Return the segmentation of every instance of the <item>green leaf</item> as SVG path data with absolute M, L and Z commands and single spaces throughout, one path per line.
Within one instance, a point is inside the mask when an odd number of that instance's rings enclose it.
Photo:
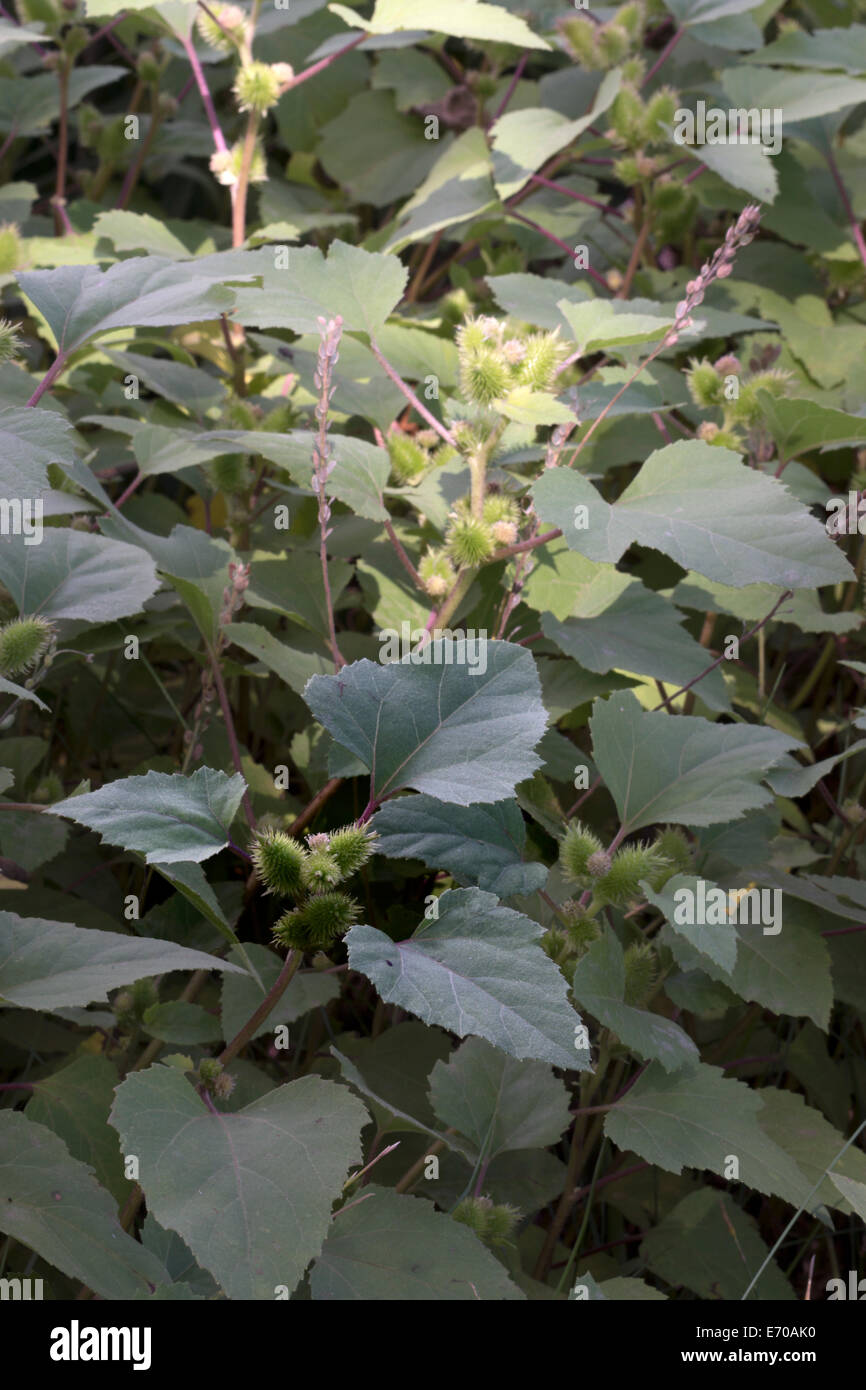
M 503 10 L 500 6 L 477 0 L 376 0 L 374 12 L 369 22 L 343 4 L 331 4 L 327 7 L 353 28 L 363 29 L 372 34 L 389 34 L 405 30 L 411 31 L 428 30 L 445 34 L 451 37 L 510 44 L 522 48 L 550 50 L 550 45 L 531 31 L 524 20 Z
M 575 1001 L 618 1037 L 626 1046 L 644 1060 L 657 1060 L 667 1072 L 675 1072 L 691 1067 L 699 1061 L 699 1051 L 690 1037 L 673 1021 L 650 1011 L 624 1003 L 625 975 L 623 951 L 617 938 L 610 928 L 606 927 L 603 934 L 577 963 L 572 987 Z
M 762 390 L 757 392 L 756 398 L 782 458 L 790 459 L 819 446 L 859 445 L 866 441 L 866 416 L 854 415 L 805 399 L 774 397 L 770 392 Z
M 462 808 L 422 795 L 400 798 L 383 806 L 372 822 L 380 837 L 376 850 L 388 858 L 419 858 L 431 869 L 445 868 L 464 886 L 476 886 L 501 898 L 530 893 L 544 886 L 548 871 L 543 864 L 524 863 L 522 857 L 526 835 L 525 823 L 515 802 L 511 800 Z
M 774 158 L 762 144 L 741 144 L 733 143 L 707 144 L 683 147 L 698 160 L 732 187 L 746 192 L 761 202 L 774 203 L 778 190 L 778 182 Z
M 353 927 L 347 937 L 350 967 L 369 976 L 385 1002 L 395 1002 L 423 1020 L 451 1030 L 461 1036 L 480 1035 L 515 1058 L 532 1058 L 575 1070 L 586 1066 L 589 1054 L 574 1047 L 580 1020 L 567 1002 L 567 985 L 559 970 L 537 945 L 544 929 L 526 917 L 500 905 L 492 895 L 474 888 L 448 891 L 438 898 L 438 917 L 424 922 L 408 940 L 398 942 L 366 924 Z
M 107 1299 L 129 1299 L 169 1279 L 159 1260 L 120 1227 L 112 1197 L 98 1183 L 90 1167 L 72 1157 L 59 1136 L 18 1111 L 0 1111 L 0 1229 L 75 1280 Z
M 529 1149 L 556 1144 L 570 1121 L 568 1092 L 546 1064 L 534 1061 L 518 1061 L 479 1038 L 469 1038 L 446 1061 L 437 1062 L 430 1073 L 430 1097 L 437 1116 L 443 1125 L 453 1128 L 472 1142 L 487 1162 L 506 1151 Z
M 524 1297 L 500 1264 L 466 1226 L 437 1211 L 426 1200 L 398 1194 L 374 1185 L 367 1185 L 354 1205 L 336 1214 L 321 1253 L 310 1273 L 312 1300 L 419 1301 L 487 1301 L 518 1300 Z
M 724 70 L 718 75 L 721 86 L 735 108 L 782 109 L 786 127 L 866 102 L 866 81 L 828 73 L 812 72 L 805 74 L 786 72 L 769 72 L 765 69 L 743 66 Z
M 768 1253 L 754 1220 L 725 1193 L 708 1187 L 686 1196 L 645 1236 L 639 1254 L 649 1270 L 674 1287 L 684 1285 L 702 1299 L 740 1299 L 752 1275 L 763 1263 Z M 768 1300 L 793 1300 L 796 1295 L 776 1263 L 771 1259 L 756 1286 L 756 1298 Z
M 196 262 L 181 263 L 157 257 L 136 257 L 118 262 L 102 272 L 97 266 L 63 266 L 53 270 L 19 273 L 16 277 L 23 292 L 44 317 L 54 335 L 58 351 L 67 354 L 89 339 L 115 328 L 176 325 L 216 319 L 234 305 L 236 292 L 215 282 L 213 275 L 196 268 Z M 249 279 L 254 270 L 246 274 L 231 274 L 226 268 L 225 279 Z
M 692 572 L 680 581 L 671 595 L 673 602 L 682 607 L 726 613 L 751 623 L 766 616 L 776 605 L 784 592 L 783 587 L 761 584 L 747 585 L 739 588 L 718 584 Z M 844 632 L 860 626 L 863 621 L 862 615 L 851 613 L 823 613 L 817 594 L 811 590 L 797 590 L 780 605 L 773 621 L 790 623 L 804 632 Z
M 734 452 L 697 441 L 680 441 L 653 453 L 610 511 L 618 558 L 633 540 L 662 551 L 686 569 L 736 587 L 745 583 L 766 582 L 794 589 L 816 587 L 850 577 L 850 567 L 824 529 L 779 481 L 746 466 Z
M 196 909 L 203 917 L 213 925 L 228 942 L 234 943 L 237 939 L 212 888 L 206 878 L 199 862 L 175 862 L 168 866 L 161 861 L 157 866 L 158 872 L 180 892 Z
M 220 379 L 199 368 L 191 367 L 180 361 L 168 360 L 104 348 L 105 355 L 126 375 L 134 375 L 150 390 L 197 416 L 202 416 L 213 406 L 222 404 L 227 394 L 225 385 Z
M 238 312 L 234 319 L 244 325 L 265 328 L 288 328 L 300 333 L 320 333 L 318 317 L 342 315 L 345 332 L 358 331 L 373 335 L 396 306 L 405 288 L 408 271 L 396 256 L 371 253 L 335 240 L 330 246 L 327 259 L 313 246 L 290 251 L 290 269 L 283 271 L 272 269 L 263 273 L 263 290 L 237 290 Z
M 746 61 L 756 64 L 787 67 L 802 67 L 845 71 L 858 75 L 866 75 L 866 25 L 856 23 L 836 28 L 816 29 L 810 33 L 798 28 L 784 32 L 771 43 L 748 55 Z
M 451 1053 L 451 1039 L 443 1031 L 412 1020 L 407 1020 L 373 1038 L 341 1037 L 340 1049 L 333 1045 L 331 1051 L 339 1062 L 346 1080 L 361 1093 L 378 1127 L 384 1132 L 415 1132 L 443 1138 L 445 1146 L 455 1148 L 469 1157 L 472 1152 L 470 1146 L 454 1136 L 440 1134 L 428 1095 L 428 1078 L 436 1062 L 447 1060 Z
M 763 774 L 796 745 L 796 740 L 764 727 L 745 725 L 714 725 L 695 716 L 683 718 L 643 710 L 631 692 L 616 692 L 605 701 L 596 701 L 590 725 L 595 760 L 604 781 L 616 803 L 623 829 L 628 833 L 653 823 L 668 822 L 692 826 L 710 825 L 740 818 L 746 811 L 767 805 L 773 798 L 760 784 Z
M 34 703 L 41 709 L 47 711 L 49 710 L 49 706 L 44 703 L 35 693 L 4 678 L 0 678 L 0 691 L 13 696 L 19 700 L 23 700 Z
M 337 676 L 313 676 L 303 694 L 314 716 L 371 771 L 371 794 L 379 800 L 405 786 L 460 805 L 496 801 L 513 794 L 515 785 L 542 764 L 533 750 L 544 730 L 547 716 L 540 699 L 540 686 L 531 653 L 513 644 L 475 639 L 432 639 L 419 654 L 425 665 L 396 662 L 380 666 L 366 659 L 343 667 Z
M 8 537 L 0 547 L 0 581 L 9 590 L 21 613 L 53 619 L 80 619 L 91 623 L 104 622 L 138 613 L 160 586 L 153 561 L 138 549 L 125 543 L 70 529 L 46 528 L 38 545 L 27 545 L 25 535 Z
M 727 984 L 743 999 L 757 1002 L 777 1013 L 811 1017 L 820 1028 L 827 1030 L 833 1001 L 833 990 L 830 958 L 827 945 L 818 933 L 788 918 L 782 909 L 782 931 L 778 934 L 764 931 L 764 926 L 736 921 L 736 965 L 730 970 L 725 969 L 706 953 L 696 957 L 682 939 L 685 935 L 682 928 L 677 928 L 681 938 L 670 939 L 665 931 L 662 938 L 671 948 L 680 965 L 687 969 L 698 967 L 713 978 Z M 733 925 L 713 928 L 719 934 L 732 930 Z
M 208 1044 L 221 1040 L 221 1032 L 219 1022 L 201 1006 L 181 1000 L 173 1000 L 163 1003 L 157 1003 L 146 1009 L 142 1018 L 143 1029 L 150 1036 L 172 1044 L 181 1045 Z
M 250 566 L 250 583 L 245 596 L 249 606 L 277 612 L 323 636 L 328 636 L 328 612 L 319 557 L 301 550 L 294 550 L 278 558 L 257 551 Z M 329 558 L 328 573 L 332 602 L 336 603 L 352 576 L 352 566 L 340 560 Z
M 578 304 L 564 297 L 556 305 L 568 324 L 571 336 L 582 355 L 617 346 L 630 345 L 657 340 L 665 334 L 673 322 L 672 316 L 663 319 L 650 314 L 629 312 L 629 306 L 606 300 L 593 300 Z
M 840 763 L 866 749 L 866 738 L 854 742 L 841 752 L 813 764 L 805 766 L 791 758 L 772 771 L 767 778 L 768 783 L 778 795 L 797 798 L 805 795 L 824 777 Z
M 189 776 L 151 771 L 142 776 L 117 779 L 94 792 L 73 796 L 46 808 L 47 814 L 64 816 L 99 833 L 105 842 L 144 854 L 147 864 L 203 861 L 222 850 L 230 841 L 229 828 L 245 791 L 244 777 L 237 773 L 232 776 L 211 768 L 200 768 Z
M 8 499 L 37 499 L 48 488 L 47 467 L 52 463 L 75 465 L 74 439 L 69 422 L 62 415 L 24 407 L 0 410 L 0 495 Z
M 546 471 L 534 486 L 533 494 L 540 519 L 561 528 L 569 547 L 595 560 L 616 562 L 634 541 L 661 551 L 686 569 L 735 588 L 760 581 L 793 589 L 817 587 L 851 577 L 850 566 L 821 525 L 779 481 L 744 465 L 733 451 L 696 440 L 680 441 L 652 453 L 616 503 L 608 505 L 582 474 L 562 467 Z M 585 506 L 585 516 L 576 509 Z
M 27 1119 L 52 1131 L 65 1143 L 72 1157 L 90 1166 L 98 1179 L 119 1205 L 126 1200 L 131 1190 L 130 1181 L 126 1179 L 119 1146 L 107 1123 L 117 1081 L 117 1071 L 105 1057 L 81 1055 L 35 1083 L 26 1111 Z
M 605 1116 L 605 1133 L 621 1150 L 632 1151 L 648 1162 L 679 1175 L 684 1167 L 706 1169 L 724 1177 L 730 1155 L 739 1159 L 739 1180 L 749 1187 L 799 1205 L 805 1203 L 810 1186 L 805 1176 L 785 1151 L 765 1135 L 760 1123 L 764 1095 L 735 1080 L 725 1078 L 721 1070 L 704 1064 L 668 1076 L 658 1064 L 653 1062 L 626 1094 Z
M 332 1202 L 339 1196 L 351 1164 L 360 1160 L 360 1132 L 367 1119 L 363 1105 L 346 1089 L 311 1075 L 279 1087 L 235 1113 L 213 1113 L 179 1071 L 158 1065 L 128 1076 L 118 1089 L 110 1121 L 120 1134 L 124 1152 L 137 1154 L 148 1207 L 162 1226 L 180 1234 L 201 1266 L 211 1272 L 230 1299 L 272 1300 L 281 1285 L 293 1291 L 310 1260 L 318 1255 L 328 1230 Z
M 166 941 L 79 928 L 70 924 L 0 912 L 0 1000 L 15 1007 L 50 1011 L 71 1006 L 105 1001 L 108 991 L 143 977 L 175 970 L 219 970 L 240 973 L 240 968 L 210 955 Z
M 743 18 L 746 13 L 756 9 L 762 4 L 762 0 L 665 0 L 666 7 L 675 17 L 679 27 L 686 28 L 698 41 L 726 48 L 740 49 L 760 47 L 761 33 L 754 21 Z
M 412 1096 L 412 1112 L 403 1109 L 395 1094 L 405 1089 L 406 1077 L 393 1075 L 393 1058 L 385 1058 L 386 1074 L 382 1075 L 381 1067 L 382 1059 L 375 1055 L 371 1060 L 368 1052 L 361 1052 L 361 1059 L 368 1074 L 372 1065 L 374 1080 L 370 1080 L 351 1059 L 332 1046 L 331 1050 L 338 1063 L 345 1079 L 353 1089 L 359 1092 L 370 1110 L 378 1129 L 382 1134 L 405 1133 L 421 1134 L 462 1156 L 472 1165 L 475 1157 L 472 1147 L 457 1135 L 441 1131 L 435 1127 L 435 1119 L 425 1094 L 419 1105 L 417 1096 Z M 402 1028 L 421 1029 L 437 1041 L 444 1036 L 437 1030 L 432 1030 L 410 1021 L 401 1025 Z M 409 1084 L 414 1091 L 417 1078 L 413 1076 Z M 418 1116 L 429 1111 L 429 1122 Z M 360 1049 L 356 1043 L 354 1050 L 356 1054 Z M 400 1044 L 406 1045 L 401 1037 Z M 417 1036 L 412 1040 L 417 1044 Z
M 387 451 L 364 440 L 345 435 L 330 434 L 335 466 L 328 479 L 327 494 L 346 504 L 358 515 L 377 521 L 385 520 L 389 514 L 383 503 L 383 494 L 390 472 L 390 461 Z M 263 454 L 288 469 L 294 480 L 310 489 L 313 477 L 312 459 L 315 436 L 312 432 L 296 431 L 284 436 L 271 436 L 283 457 L 277 456 L 267 435 L 261 446 Z
M 497 411 L 506 418 L 520 424 L 534 427 L 561 424 L 573 424 L 576 418 L 574 409 L 559 401 L 549 393 L 532 391 L 527 385 L 515 388 L 494 404 Z
M 735 966 L 737 957 L 737 935 L 734 924 L 713 924 L 680 922 L 676 894 L 685 889 L 696 899 L 699 879 L 694 875 L 678 874 L 668 880 L 662 889 L 654 891 L 647 885 L 643 885 L 647 901 L 661 911 L 673 931 L 684 938 L 697 951 L 718 965 L 722 973 L 721 978 L 728 979 Z M 718 887 L 714 884 L 707 884 L 708 889 Z
M 328 176 L 341 185 L 352 203 L 366 203 L 383 208 L 415 191 L 420 181 L 431 172 L 441 149 L 436 141 L 425 139 L 423 126 L 417 114 L 397 112 L 392 94 L 384 91 L 361 91 L 354 95 L 342 111 L 323 128 L 317 153 Z
M 98 236 L 108 238 L 118 251 L 144 251 L 149 254 L 174 259 L 189 259 L 189 250 L 168 228 L 163 222 L 150 215 L 117 209 L 102 212 L 95 218 L 94 229 Z
M 763 1107 L 759 1117 L 760 1126 L 770 1139 L 789 1155 L 804 1173 L 810 1188 L 819 1182 L 823 1174 L 827 1174 L 809 1201 L 808 1210 L 813 1211 L 821 1204 L 848 1213 L 850 1200 L 847 1193 L 834 1180 L 840 1176 L 861 1184 L 866 1183 L 866 1154 L 855 1145 L 850 1146 L 841 1158 L 836 1158 L 848 1137 L 833 1127 L 819 1111 L 807 1105 L 803 1097 L 792 1091 L 767 1087 L 762 1091 Z
M 246 955 L 258 972 L 261 985 L 248 973 L 227 975 L 223 978 L 221 1000 L 221 1036 L 227 1041 L 232 1040 L 259 1006 L 268 990 L 274 985 L 284 962 L 267 948 L 253 944 L 245 944 L 242 955 L 237 949 L 230 952 L 230 958 L 242 967 Z M 339 986 L 334 976 L 311 971 L 303 971 L 296 974 L 273 1010 L 261 1024 L 251 1040 L 273 1031 L 277 1025 L 293 1023 L 314 1008 L 323 1007 L 339 995 Z
M 499 200 L 492 179 L 492 161 L 483 131 L 475 126 L 465 131 L 445 149 L 421 185 L 399 211 L 396 230 L 387 244 L 387 251 L 396 252 L 447 227 L 454 227 L 491 211 L 498 206 Z M 391 360 L 387 347 L 381 344 L 384 353 Z
M 860 1220 L 866 1222 L 866 1183 L 858 1182 L 846 1177 L 831 1173 L 832 1182 L 846 1200 Z
M 5 54 L 6 52 L 29 43 L 47 42 L 41 22 L 38 28 L 29 28 L 5 19 L 0 21 L 0 50 Z M 52 42 L 50 36 L 47 41 Z
M 554 155 L 572 143 L 610 107 L 619 90 L 621 75 L 617 68 L 605 75 L 590 111 L 572 121 L 550 107 L 531 108 L 508 112 L 495 122 L 492 131 L 494 180 L 499 197 L 504 200 L 521 189 L 532 174 Z
M 45 131 L 60 116 L 60 88 L 55 72 L 44 72 L 22 77 L 5 77 L 0 93 L 0 129 L 13 132 L 17 135 L 35 135 Z M 80 65 L 69 73 L 67 106 L 71 110 L 92 92 L 128 76 L 129 69 L 125 67 L 102 64 L 85 67 Z
M 600 565 L 593 576 L 585 575 L 583 587 L 574 594 L 573 615 L 562 621 L 543 613 L 541 630 L 564 652 L 586 669 L 600 674 L 612 670 L 653 677 L 680 688 L 707 668 L 707 653 L 680 625 L 681 617 L 671 603 L 636 580 Z M 711 709 L 730 709 L 730 702 L 721 672 L 717 670 L 701 679 L 698 694 Z M 569 551 L 567 557 L 590 568 L 592 563 Z M 618 588 L 622 580 L 621 592 L 611 599 L 614 583 Z

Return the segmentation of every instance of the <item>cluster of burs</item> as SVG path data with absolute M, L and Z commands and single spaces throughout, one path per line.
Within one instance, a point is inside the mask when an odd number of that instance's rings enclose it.
M 362 868 L 372 854 L 377 835 L 363 826 L 352 825 L 330 832 L 308 834 L 305 847 L 283 830 L 271 825 L 256 832 L 251 847 L 251 859 L 267 893 L 294 900 L 295 906 L 283 913 L 273 928 L 274 940 L 284 947 L 302 950 L 324 950 L 353 925 L 360 912 L 359 904 L 338 886 Z
M 568 900 L 559 907 L 560 924 L 550 927 L 541 941 L 544 948 L 570 981 L 576 963 L 602 934 L 597 915 L 609 907 L 623 908 L 640 903 L 645 896 L 641 884 L 646 883 L 653 892 L 659 892 L 674 875 L 693 871 L 693 850 L 684 832 L 671 826 L 661 830 L 654 841 L 624 846 L 610 854 L 595 834 L 578 821 L 570 825 L 559 846 L 559 864 L 564 879 L 581 891 L 581 897 Z M 639 1008 L 646 1003 L 657 985 L 659 960 L 654 947 L 634 928 L 636 937 L 624 950 L 625 1002 Z
M 505 430 L 509 428 L 508 448 L 534 438 L 535 428 L 512 424 L 497 407 L 513 392 L 544 393 L 554 389 L 558 369 L 567 352 L 558 332 L 535 332 L 489 315 L 481 315 L 462 322 L 456 332 L 461 394 L 460 417 L 450 423 L 456 449 L 445 443 L 436 448 L 437 436 L 431 431 L 421 431 L 413 436 L 395 430 L 386 438 L 394 478 L 403 485 L 416 485 L 428 474 L 459 455 L 465 459 L 471 472 L 494 458 Z M 443 545 L 429 548 L 419 563 L 419 574 L 428 593 L 435 599 L 450 591 L 460 570 L 476 568 L 516 541 L 522 512 L 515 497 L 485 484 L 481 496 L 461 498 L 450 512 Z
M 669 169 L 671 148 L 677 149 L 673 135 L 676 114 L 681 104 L 679 92 L 665 84 L 645 99 L 640 92 L 649 70 L 641 52 L 648 23 L 662 22 L 668 17 L 662 0 L 630 0 L 602 24 L 587 14 L 564 17 L 558 25 L 564 47 L 586 71 L 608 71 L 618 66 L 622 72 L 619 90 L 606 116 L 610 128 L 603 133 L 621 152 L 613 163 L 612 173 L 626 188 L 640 190 L 652 222 L 654 239 L 660 244 L 678 241 L 691 224 L 698 203 L 695 194 Z

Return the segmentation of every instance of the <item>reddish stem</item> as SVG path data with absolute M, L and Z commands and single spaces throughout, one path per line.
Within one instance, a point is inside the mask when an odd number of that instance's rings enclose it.
M 228 153 L 228 147 L 222 132 L 204 72 L 190 35 L 179 34 L 179 37 L 191 67 L 201 97 L 211 130 L 216 150 L 221 153 Z
M 862 262 L 866 267 L 866 243 L 860 223 L 857 218 L 834 157 L 832 151 L 828 149 L 826 156 L 828 165 L 842 202 L 850 225 L 855 243 Z

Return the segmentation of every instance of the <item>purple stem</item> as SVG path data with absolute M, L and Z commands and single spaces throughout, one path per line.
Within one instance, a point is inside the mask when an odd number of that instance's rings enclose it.
M 0 1091 L 17 1090 L 30 1090 L 34 1089 L 34 1083 L 0 1083 Z
M 212 133 L 215 146 L 219 153 L 228 153 L 228 148 L 218 120 L 209 88 L 197 53 L 190 36 L 178 35 L 191 67 L 205 110 Z
M 453 435 L 423 404 L 383 355 L 375 340 L 370 338 L 370 349 L 386 373 L 413 407 L 439 435 L 444 441 L 452 447 L 456 447 L 456 442 Z
M 574 254 L 574 250 L 554 235 L 538 224 L 512 208 L 508 208 L 509 216 L 521 221 L 561 249 L 570 259 Z M 610 288 L 603 276 L 591 267 L 587 266 L 586 268 L 591 277 L 609 293 Z
M 836 162 L 832 152 L 828 149 L 826 157 L 828 165 L 838 191 L 851 227 L 855 243 L 862 262 L 866 267 L 866 244 L 860 224 L 856 216 Z
M 75 230 L 69 218 L 66 208 L 64 200 L 58 199 L 53 204 L 55 210 L 60 221 L 63 231 L 63 235 L 75 235 Z
M 508 88 L 502 101 L 494 116 L 493 120 L 493 124 L 501 118 L 508 106 L 513 96 L 527 63 L 529 55 L 528 52 L 523 52 Z
M 685 28 L 680 28 L 674 34 L 671 39 L 662 51 L 655 63 L 647 73 L 640 86 L 646 85 L 657 72 L 673 51 L 685 33 Z
M 64 367 L 66 360 L 65 355 L 61 350 L 41 382 L 27 402 L 27 406 L 34 406 L 38 403 L 42 396 L 51 386 Z
M 0 161 L 5 155 L 17 136 L 17 125 L 13 124 L 9 132 L 0 147 Z
M 340 49 L 316 63 L 296 76 L 291 83 L 288 90 L 293 90 L 294 88 L 328 67 L 341 56 L 357 47 L 369 37 L 365 31 Z
M 683 186 L 685 186 L 697 179 L 702 173 L 706 171 L 707 166 L 701 162 L 698 167 L 689 174 L 683 181 Z
M 83 51 L 85 52 L 102 38 L 111 34 L 112 30 L 124 20 L 127 16 L 125 11 L 123 11 L 113 17 L 110 21 L 94 34 Z
M 135 68 L 136 64 L 136 60 L 134 56 L 116 37 L 112 32 L 107 32 L 106 37 L 111 45 L 121 54 L 131 67 Z
M 625 220 L 623 215 L 620 211 L 586 195 L 566 188 L 560 184 L 539 174 L 533 174 L 530 181 L 542 185 L 576 201 L 581 202 L 597 209 L 603 213 Z

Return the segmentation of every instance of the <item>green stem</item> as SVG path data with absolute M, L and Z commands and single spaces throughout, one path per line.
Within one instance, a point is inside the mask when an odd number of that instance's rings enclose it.
M 302 960 L 302 952 L 290 949 L 279 976 L 258 1007 L 235 1037 L 226 1047 L 218 1059 L 225 1068 L 240 1050 L 253 1038 L 259 1027 L 269 1016 L 289 985 Z
M 246 217 L 247 199 L 251 170 L 256 148 L 256 139 L 259 122 L 259 114 L 252 110 L 249 115 L 243 146 L 240 169 L 234 191 L 232 215 L 233 247 L 237 248 L 242 246 L 246 238 Z

